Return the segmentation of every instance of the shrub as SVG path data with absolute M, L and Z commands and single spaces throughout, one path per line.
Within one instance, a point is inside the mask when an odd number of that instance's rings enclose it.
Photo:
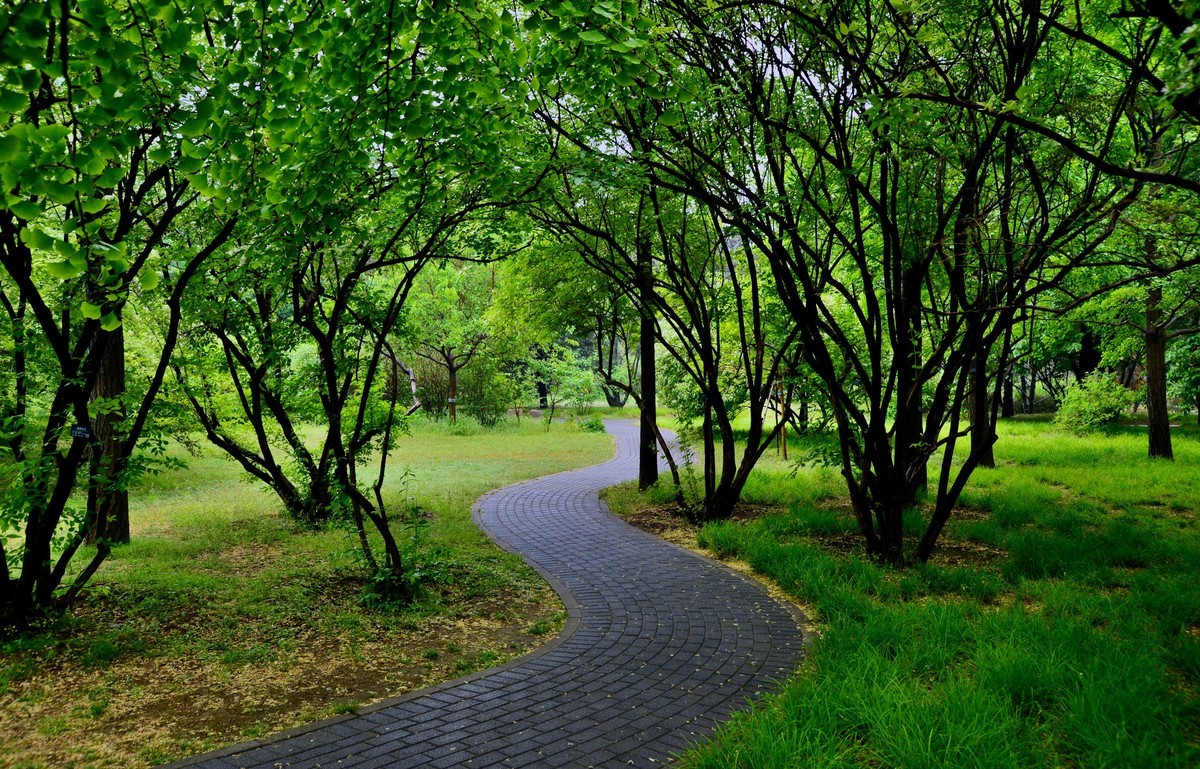
M 585 432 L 598 433 L 602 433 L 606 432 L 603 419 L 598 416 L 592 416 L 580 422 L 580 428 Z
M 1055 422 L 1078 435 L 1102 429 L 1115 423 L 1120 414 L 1134 402 L 1136 395 L 1105 374 L 1094 372 L 1085 379 L 1072 384 L 1066 391 L 1055 418 Z

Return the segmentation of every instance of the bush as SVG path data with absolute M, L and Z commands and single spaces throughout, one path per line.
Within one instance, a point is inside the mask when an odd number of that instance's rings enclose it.
M 485 428 L 494 427 L 506 416 L 507 410 L 517 396 L 517 388 L 513 379 L 501 371 L 482 369 L 477 374 L 466 378 L 464 390 L 468 394 L 464 401 L 462 410 Z
M 1083 434 L 1102 429 L 1115 423 L 1121 413 L 1132 405 L 1136 398 L 1135 394 L 1105 374 L 1094 372 L 1085 379 L 1077 382 L 1067 388 L 1055 418 L 1056 423 L 1077 434 Z
M 602 433 L 606 432 L 604 422 L 602 418 L 598 416 L 591 416 L 580 423 L 581 429 L 585 432 L 598 433 Z

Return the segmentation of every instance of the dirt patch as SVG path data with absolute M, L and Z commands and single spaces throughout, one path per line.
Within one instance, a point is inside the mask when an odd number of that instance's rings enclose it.
M 636 527 L 663 539 L 692 550 L 699 550 L 696 541 L 696 533 L 699 527 L 689 521 L 679 513 L 676 505 L 659 505 L 641 509 L 628 515 L 622 516 L 625 521 Z
M 642 508 L 622 517 L 629 523 L 661 538 L 697 552 L 714 555 L 697 544 L 696 535 L 700 527 L 690 522 L 673 503 Z M 944 533 L 939 537 L 933 561 L 941 565 L 961 567 L 993 568 L 1007 556 L 1005 551 L 980 543 L 952 538 Z M 817 533 L 805 534 L 804 538 L 829 551 L 844 555 L 861 554 L 864 546 L 861 535 L 856 532 L 837 534 Z M 768 516 L 787 513 L 786 509 L 768 505 L 738 504 L 730 519 L 737 522 L 745 522 Z M 954 516 L 956 520 L 982 520 L 990 516 L 986 510 L 975 508 L 956 509 Z M 830 501 L 823 505 L 849 515 L 849 502 Z
M 527 588 L 459 605 L 453 617 L 416 618 L 405 627 L 387 627 L 356 607 L 357 593 L 342 585 L 330 586 L 324 600 L 346 601 L 347 616 L 360 618 L 365 625 L 353 629 L 305 628 L 282 644 L 253 635 L 226 652 L 172 654 L 169 648 L 141 655 L 131 654 L 87 668 L 74 656 L 41 650 L 36 673 L 0 685 L 0 766 L 42 769 L 148 766 L 285 729 L 491 667 L 521 655 L 554 636 L 564 623 L 559 600 L 548 587 Z M 199 614 L 180 618 L 158 632 L 179 636 L 210 633 L 211 617 Z M 96 626 L 110 632 L 127 620 L 115 611 Z M 102 612 L 112 602 L 92 601 L 89 612 Z M 10 667 L 21 662 L 12 655 L 0 661 Z
M 979 543 L 955 539 L 942 534 L 938 539 L 931 562 L 939 565 L 960 567 L 993 568 L 1007 556 L 1005 551 Z M 823 549 L 842 555 L 860 554 L 864 552 L 863 539 L 859 533 L 834 534 L 814 534 L 805 536 Z

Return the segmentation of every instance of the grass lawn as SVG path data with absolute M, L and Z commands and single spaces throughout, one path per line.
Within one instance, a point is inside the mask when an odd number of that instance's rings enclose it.
M 0 643 L 0 766 L 20 769 L 148 766 L 334 714 L 505 661 L 552 637 L 564 620 L 556 595 L 519 559 L 493 546 L 471 522 L 471 503 L 490 488 L 607 460 L 612 442 L 604 435 L 524 420 L 488 431 L 427 423 L 401 439 L 391 461 L 387 490 L 395 503 L 407 496 L 425 512 L 421 565 L 432 581 L 419 604 L 398 610 L 364 604 L 356 540 L 348 529 L 301 533 L 281 514 L 275 498 L 242 478 L 237 467 L 211 450 L 187 459 L 188 469 L 147 478 L 131 496 L 132 544 L 117 548 L 96 576 L 85 600 L 67 617 L 35 634 Z
M 1007 421 L 1001 425 L 997 469 L 978 470 L 932 564 L 900 572 L 881 567 L 863 556 L 840 477 L 829 469 L 805 467 L 795 471 L 769 454 L 747 488 L 744 520 L 708 525 L 697 532 L 699 544 L 722 557 L 744 561 L 810 609 L 818 632 L 809 659 L 777 696 L 732 722 L 713 740 L 685 756 L 683 767 L 742 767 L 1193 767 L 1200 766 L 1200 443 L 1195 427 L 1175 431 L 1175 463 L 1148 461 L 1144 428 L 1122 427 L 1112 435 L 1075 438 L 1044 421 Z M 654 499 L 623 493 L 609 498 L 616 509 L 652 506 Z

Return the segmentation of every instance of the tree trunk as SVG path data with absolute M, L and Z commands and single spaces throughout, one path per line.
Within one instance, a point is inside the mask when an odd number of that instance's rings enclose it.
M 120 426 L 125 416 L 123 407 L 113 409 L 111 403 L 106 405 L 94 419 L 91 469 L 93 480 L 89 486 L 88 503 L 95 512 L 95 521 L 87 536 L 87 541 L 92 544 L 101 538 L 116 543 L 128 543 L 130 538 L 128 491 L 120 487 L 119 471 L 128 458 L 121 456 L 123 441 L 119 433 Z M 123 397 L 125 389 L 124 325 L 109 333 L 90 400 L 114 400 Z
M 649 243 L 643 239 L 638 243 L 637 264 L 639 271 L 640 315 L 639 338 L 641 409 L 639 448 L 639 488 L 644 490 L 658 481 L 658 460 L 656 442 L 656 372 L 654 335 L 655 327 L 651 295 L 653 288 L 651 282 L 651 255 Z
M 927 455 L 922 445 L 924 441 L 924 424 L 922 387 L 920 377 L 923 354 L 921 342 L 922 335 L 921 296 L 921 270 L 905 269 L 902 279 L 903 300 L 897 306 L 901 316 L 897 321 L 901 329 L 894 342 L 899 359 L 903 361 L 899 367 L 895 424 L 896 447 L 894 452 L 899 473 L 906 479 L 901 492 L 904 505 L 912 505 L 928 485 Z
M 450 423 L 456 423 L 457 390 L 457 375 L 458 369 L 455 365 L 452 358 L 450 358 L 448 369 L 448 414 Z
M 1011 368 L 1011 366 L 1004 378 L 1002 404 L 1002 417 L 1007 418 L 1011 418 L 1015 416 L 1015 410 L 1014 385 Z
M 909 480 L 899 467 L 895 467 L 884 476 L 874 478 L 871 485 L 875 487 L 870 492 L 874 498 L 871 503 L 856 500 L 855 504 L 868 504 L 875 509 L 868 512 L 868 516 L 873 515 L 877 533 L 876 537 L 867 537 L 867 554 L 882 562 L 892 565 L 900 565 L 904 563 L 903 519 L 904 511 L 910 506 L 905 500 L 906 490 L 909 486 Z
M 715 489 L 716 464 L 715 453 L 715 442 L 712 421 L 712 404 L 706 395 L 701 395 L 704 399 L 702 426 L 703 456 L 704 500 L 710 500 L 714 497 Z
M 975 359 L 971 375 L 971 393 L 969 405 L 971 418 L 971 452 L 976 458 L 977 465 L 981 467 L 995 467 L 994 446 L 996 437 L 989 407 L 988 394 L 989 396 L 986 352 L 980 352 Z
M 641 374 L 641 385 L 642 393 L 639 447 L 639 488 L 644 490 L 657 482 L 659 476 L 656 431 L 657 416 L 656 411 L 655 370 L 653 354 L 653 338 L 649 337 L 649 343 L 642 343 L 643 360 Z
M 1149 457 L 1173 460 L 1167 400 L 1166 357 L 1167 335 L 1162 327 L 1161 288 L 1153 286 L 1148 289 L 1147 300 L 1145 337 L 1146 351 L 1146 395 L 1149 439 L 1148 450 Z
M 1075 364 L 1072 371 L 1077 381 L 1081 381 L 1098 368 L 1102 359 L 1102 352 L 1099 346 L 1099 338 L 1084 327 L 1081 334 L 1080 349 L 1076 357 Z

